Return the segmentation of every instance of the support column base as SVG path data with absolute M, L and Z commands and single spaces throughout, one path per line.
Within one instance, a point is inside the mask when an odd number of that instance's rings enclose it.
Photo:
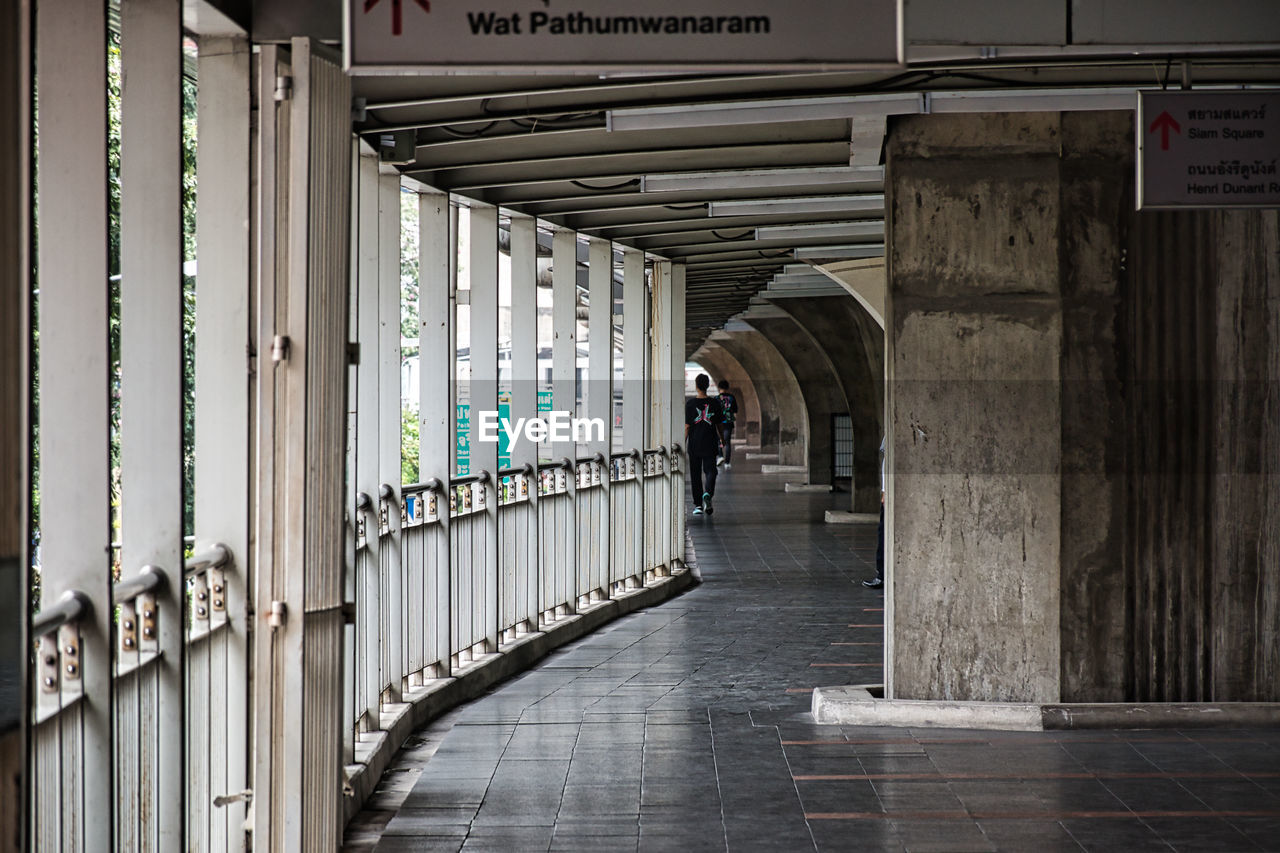
M 883 689 L 878 685 L 816 687 L 812 697 L 812 712 L 816 722 L 826 724 L 923 728 L 956 728 L 1017 731 L 1046 731 L 1076 729 L 1184 729 L 1273 727 L 1280 724 L 1280 703 L 1055 703 L 1051 704 L 885 699 L 873 695 Z

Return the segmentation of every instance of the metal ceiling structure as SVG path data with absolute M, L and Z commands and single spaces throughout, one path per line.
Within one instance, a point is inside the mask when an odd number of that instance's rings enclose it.
M 430 186 L 542 218 L 552 223 L 687 264 L 687 351 L 739 313 L 789 265 L 883 255 L 885 210 L 881 148 L 888 118 L 901 114 L 1133 108 L 1136 89 L 1193 83 L 1195 87 L 1280 86 L 1280 49 L 1200 48 L 1182 52 L 1030 50 L 1019 56 L 984 57 L 981 51 L 918 52 L 907 68 L 889 72 L 705 74 L 374 76 L 354 79 L 358 131 L 389 152 L 398 148 L 402 172 Z

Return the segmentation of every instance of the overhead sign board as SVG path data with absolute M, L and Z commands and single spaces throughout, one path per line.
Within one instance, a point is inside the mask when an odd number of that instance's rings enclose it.
M 1139 93 L 1136 127 L 1139 208 L 1280 207 L 1280 91 L 1144 91 Z
M 903 57 L 902 0 L 659 0 L 344 0 L 346 66 L 354 73 L 381 73 L 410 70 L 426 73 L 466 70 L 747 70 L 797 68 L 883 67 L 900 65 Z

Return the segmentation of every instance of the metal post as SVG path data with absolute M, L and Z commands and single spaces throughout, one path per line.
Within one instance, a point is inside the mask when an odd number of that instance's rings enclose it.
M 646 443 L 645 425 L 649 409 L 645 368 L 647 356 L 648 332 L 646 304 L 645 259 L 642 252 L 632 249 L 625 249 L 623 259 L 623 440 L 623 447 L 642 451 L 651 445 Z M 641 459 L 636 460 L 638 484 L 634 486 L 637 493 L 631 543 L 634 567 L 641 581 L 644 577 L 644 526 L 647 520 L 644 504 L 644 478 Z
M 588 274 L 589 304 L 589 359 L 587 389 L 587 417 L 600 420 L 604 425 L 603 437 L 590 436 L 589 453 L 602 455 L 605 460 L 600 489 L 597 541 L 592 546 L 591 589 L 608 598 L 612 547 L 610 524 L 611 512 L 609 499 L 610 495 L 609 458 L 612 451 L 613 411 L 613 245 L 607 240 L 593 239 L 589 241 Z
M 473 471 L 487 471 L 491 475 L 484 484 L 487 520 L 485 524 L 485 552 L 482 559 L 474 562 L 480 584 L 479 597 L 473 599 L 477 617 L 482 620 L 488 651 L 498 651 L 499 629 L 498 481 L 498 441 L 483 441 L 480 425 L 481 415 L 498 411 L 498 276 L 497 207 L 475 203 L 470 209 L 471 285 L 471 387 L 472 457 Z
M 376 500 L 380 484 L 380 419 L 379 384 L 382 357 L 380 347 L 379 195 L 378 153 L 366 144 L 360 144 L 357 184 L 353 187 L 356 221 L 351 225 L 357 244 L 357 253 L 353 259 L 357 291 L 357 313 L 353 319 L 362 357 L 357 368 L 357 432 L 356 493 L 363 492 Z M 363 656 L 363 732 L 380 729 L 380 696 L 385 679 L 381 668 L 383 657 L 381 630 L 384 603 L 381 572 L 381 540 L 378 534 L 378 509 L 376 505 L 364 511 L 366 549 L 363 584 L 359 591 L 362 618 L 359 654 Z
M 401 480 L 401 399 L 400 386 L 401 334 L 400 311 L 401 296 L 400 273 L 400 177 L 394 166 L 379 167 L 377 183 L 378 275 L 377 315 L 379 326 L 377 353 L 378 359 L 378 450 L 377 455 L 378 481 L 370 495 L 378 495 L 382 484 L 390 485 L 392 493 L 386 501 L 379 498 L 389 530 L 380 540 L 378 557 L 386 583 L 383 607 L 386 617 L 387 635 L 382 637 L 389 673 L 384 673 L 383 682 L 389 684 L 391 702 L 401 701 L 405 671 L 404 616 L 405 612 L 403 566 L 401 555 L 399 503 Z
M 673 436 L 672 429 L 675 420 L 673 411 L 671 313 L 672 262 L 656 260 L 653 265 L 651 300 L 651 346 L 650 369 L 651 397 L 650 440 L 654 445 L 666 448 L 669 454 L 677 435 L 683 444 L 683 429 Z M 652 527 L 656 552 L 648 558 L 646 568 L 660 568 L 669 572 L 671 557 L 670 548 L 672 505 L 673 500 L 683 509 L 683 495 L 676 494 L 672 488 L 666 488 L 657 498 L 654 505 L 646 507 L 646 524 Z M 670 485 L 672 456 L 668 455 L 662 461 L 664 467 L 663 484 Z
M 255 840 L 254 849 L 334 849 L 340 845 L 342 822 L 341 776 L 343 590 L 341 529 L 345 368 L 350 200 L 349 80 L 329 52 L 305 38 L 294 38 L 290 46 L 292 87 L 290 95 L 288 277 L 282 282 L 287 309 L 279 317 L 277 370 L 281 403 L 277 424 L 284 474 L 277 492 L 283 599 L 273 605 L 269 623 L 281 636 L 277 679 L 277 712 L 283 723 L 277 737 L 280 758 L 272 788 L 283 816 L 277 824 L 257 830 L 272 837 Z
M 79 590 L 91 600 L 92 612 L 81 621 L 80 675 L 84 694 L 78 731 L 64 727 L 64 734 L 81 740 L 81 766 L 63 765 L 61 779 L 37 779 L 38 808 L 61 811 L 63 845 L 80 850 L 108 850 L 112 845 L 112 807 L 115 789 L 112 767 L 112 615 L 109 564 L 110 540 L 108 451 L 106 10 L 101 0 L 67 0 L 53 13 L 37 17 L 37 78 L 39 82 L 39 221 L 49 227 L 39 244 L 40 420 L 42 601 L 50 605 L 69 590 Z M 38 849 L 55 840 L 32 839 Z M 74 714 L 61 724 L 74 727 Z
M 419 272 L 420 434 L 419 463 L 421 481 L 437 478 L 447 490 L 453 467 L 455 408 L 452 377 L 454 367 L 453 330 L 455 314 L 450 292 L 453 246 L 450 230 L 450 208 L 448 194 L 419 189 Z M 437 537 L 434 558 L 434 585 L 428 588 L 427 600 L 434 603 L 433 619 L 434 653 L 437 677 L 449 675 L 452 651 L 450 647 L 450 560 L 448 496 L 444 491 L 439 491 L 427 500 L 436 500 L 441 531 Z M 428 553 L 425 559 L 431 564 L 434 555 Z
M 569 412 L 570 417 L 576 416 L 576 363 L 577 359 L 576 318 L 577 235 L 571 230 L 557 229 L 553 236 L 552 259 L 552 412 Z M 557 599 L 571 611 L 576 607 L 576 510 L 568 512 L 561 540 L 570 544 L 563 551 L 556 569 L 559 582 Z M 576 458 L 576 445 L 570 440 L 552 443 L 552 458 Z M 577 506 L 576 479 L 572 470 L 566 473 L 572 508 Z
M 202 739 L 207 772 L 190 793 L 192 848 L 207 842 L 212 849 L 224 849 L 240 832 L 245 807 L 240 802 L 215 810 L 211 799 L 245 789 L 247 652 L 245 575 L 249 538 L 249 367 L 245 353 L 253 351 L 249 306 L 251 265 L 248 223 L 250 207 L 250 50 L 244 38 L 201 38 L 199 51 L 198 144 L 202 153 L 196 170 L 200 189 L 197 202 L 198 254 L 195 405 L 195 530 L 199 541 L 225 544 L 236 560 L 225 576 L 228 629 L 205 642 L 203 667 L 190 676 L 207 680 L 207 721 L 190 735 Z
M 279 263 L 286 242 L 278 232 L 282 206 L 278 197 L 278 176 L 288 170 L 287 158 L 280 158 L 279 139 L 288 136 L 288 108 L 281 109 L 275 98 L 277 77 L 284 74 L 287 52 L 272 43 L 260 46 L 255 78 L 258 109 L 253 134 L 256 168 L 255 207 L 253 212 L 255 339 L 256 353 L 271 353 L 276 329 Z M 253 522 L 254 538 L 252 599 L 256 613 L 270 613 L 276 594 L 277 523 L 275 487 L 281 464 L 276 452 L 277 376 L 264 357 L 251 380 L 253 390 L 254 432 Z M 271 722 L 275 700 L 275 636 L 260 618 L 251 624 L 253 665 L 251 718 L 253 738 L 250 765 L 253 792 L 252 820 L 255 827 L 270 827 L 273 822 L 273 778 L 275 730 Z M 256 838 L 265 850 L 269 832 L 260 829 Z
M 185 706 L 183 544 L 182 366 L 183 356 L 182 294 L 181 27 L 182 8 L 180 0 L 127 0 L 122 4 L 121 283 L 121 442 L 122 572 L 129 577 L 148 564 L 162 568 L 171 580 L 157 593 L 159 654 L 153 683 L 138 676 L 135 726 L 142 739 L 135 755 L 117 755 L 117 763 L 138 762 L 136 790 L 120 792 L 117 817 L 122 847 L 159 850 L 184 848 L 186 841 Z
M 20 2 L 6 4 L 0 12 L 0 114 L 10 117 L 0 128 L 0 363 L 8 366 L 0 375 L 0 682 L 14 685 L 5 702 L 0 703 L 0 825 L 9 828 L 0 839 L 0 852 L 15 853 L 28 848 L 27 813 L 28 772 L 26 763 L 30 707 L 27 691 L 28 631 L 30 574 L 29 527 L 30 474 L 28 456 L 30 438 L 29 397 L 31 186 L 31 26 L 29 5 Z
M 670 377 L 671 439 L 673 444 L 680 443 L 682 450 L 678 453 L 672 452 L 670 470 L 672 474 L 671 547 L 669 566 L 672 570 L 683 567 L 685 550 L 685 526 L 684 497 L 688 456 L 683 433 L 684 420 L 685 344 L 685 317 L 686 267 L 684 263 L 672 264 L 669 310 L 670 324 L 670 350 L 671 370 Z
M 536 416 L 537 368 L 538 344 L 537 339 L 536 234 L 536 219 L 512 213 L 511 222 L 511 262 L 512 394 L 510 406 L 512 419 Z M 536 469 L 538 462 L 538 445 L 517 437 L 511 449 L 511 467 L 533 466 L 535 474 L 529 488 L 530 514 L 531 519 L 525 544 L 529 569 L 529 600 L 523 603 L 532 615 L 531 626 L 536 631 L 541 585 L 537 570 L 539 549 L 538 496 Z

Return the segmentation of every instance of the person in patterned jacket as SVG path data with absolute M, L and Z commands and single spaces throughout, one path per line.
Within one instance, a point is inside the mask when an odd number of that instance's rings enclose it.
M 690 398 L 686 401 L 686 415 L 685 440 L 689 461 L 689 468 L 695 515 L 710 514 L 714 512 L 712 504 L 717 473 L 716 460 L 720 446 L 724 417 L 724 412 L 719 398 L 707 395 L 711 379 L 705 374 L 699 374 L 695 381 L 697 396 Z

